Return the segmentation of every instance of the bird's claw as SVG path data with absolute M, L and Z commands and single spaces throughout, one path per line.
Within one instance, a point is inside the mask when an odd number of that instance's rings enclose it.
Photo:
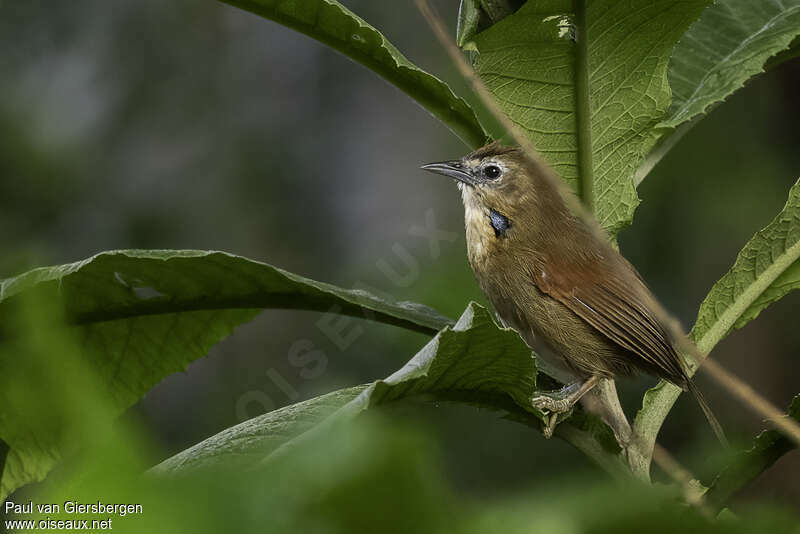
M 554 432 L 556 426 L 558 414 L 556 413 L 552 413 L 544 416 L 545 420 L 542 430 L 545 439 L 550 439 Z
M 558 414 L 568 412 L 572 407 L 568 399 L 558 399 L 545 395 L 541 395 L 532 398 L 531 401 L 532 406 L 540 411 L 554 414 Z
M 544 417 L 544 424 L 542 430 L 544 437 L 548 439 L 551 438 L 557 425 L 558 416 L 571 410 L 572 404 L 569 398 L 560 398 L 554 395 L 543 394 L 532 397 L 530 402 L 533 407 L 541 412 Z M 555 393 L 564 395 L 565 391 L 560 391 Z

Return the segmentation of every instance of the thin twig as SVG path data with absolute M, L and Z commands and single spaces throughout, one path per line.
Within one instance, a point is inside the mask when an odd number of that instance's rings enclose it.
M 653 452 L 653 459 L 660 468 L 674 481 L 682 487 L 684 494 L 687 503 L 696 508 L 709 517 L 713 517 L 713 512 L 706 504 L 704 498 L 704 492 L 696 477 L 684 467 L 664 448 L 660 444 L 656 443 Z
M 709 507 L 716 512 L 724 508 L 731 497 L 780 459 L 783 455 L 795 449 L 796 444 L 779 431 L 773 429 L 763 431 L 756 436 L 751 447 L 736 454 L 711 484 L 704 497 Z M 796 395 L 788 409 L 788 416 L 800 421 L 800 395 Z
M 746 383 L 709 358 L 704 359 L 701 369 L 714 379 L 728 391 L 754 411 L 757 415 L 764 416 L 786 435 L 786 436 L 800 446 L 800 425 L 785 413 L 777 408 Z
M 663 447 L 657 443 L 654 447 L 654 458 L 658 458 L 659 465 L 666 474 L 675 481 L 684 484 L 688 483 L 696 478 L 685 468 Z
M 482 103 L 521 147 L 530 158 L 541 165 L 546 166 L 538 152 L 520 130 L 518 126 L 510 120 L 500 108 L 484 83 L 476 74 L 472 68 L 465 60 L 460 50 L 450 38 L 438 14 L 435 13 L 426 0 L 416 0 L 416 5 L 431 28 L 433 32 L 461 74 L 470 84 Z

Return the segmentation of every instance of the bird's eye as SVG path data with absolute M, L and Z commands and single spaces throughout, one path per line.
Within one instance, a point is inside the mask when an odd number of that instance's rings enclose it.
M 483 168 L 483 174 L 486 178 L 491 179 L 495 179 L 499 177 L 501 173 L 501 168 L 496 165 L 488 165 Z

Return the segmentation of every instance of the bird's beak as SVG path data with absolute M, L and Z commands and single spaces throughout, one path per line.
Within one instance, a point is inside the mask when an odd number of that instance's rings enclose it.
M 464 166 L 460 160 L 453 160 L 444 162 L 432 163 L 421 166 L 421 169 L 434 173 L 443 175 L 449 177 L 466 184 L 472 186 L 476 185 L 476 181 L 472 175 Z

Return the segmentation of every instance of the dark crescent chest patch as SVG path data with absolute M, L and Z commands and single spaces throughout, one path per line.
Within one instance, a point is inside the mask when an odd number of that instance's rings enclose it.
M 493 209 L 490 209 L 490 222 L 494 230 L 496 238 L 506 237 L 506 231 L 512 226 L 511 223 L 507 217 Z

